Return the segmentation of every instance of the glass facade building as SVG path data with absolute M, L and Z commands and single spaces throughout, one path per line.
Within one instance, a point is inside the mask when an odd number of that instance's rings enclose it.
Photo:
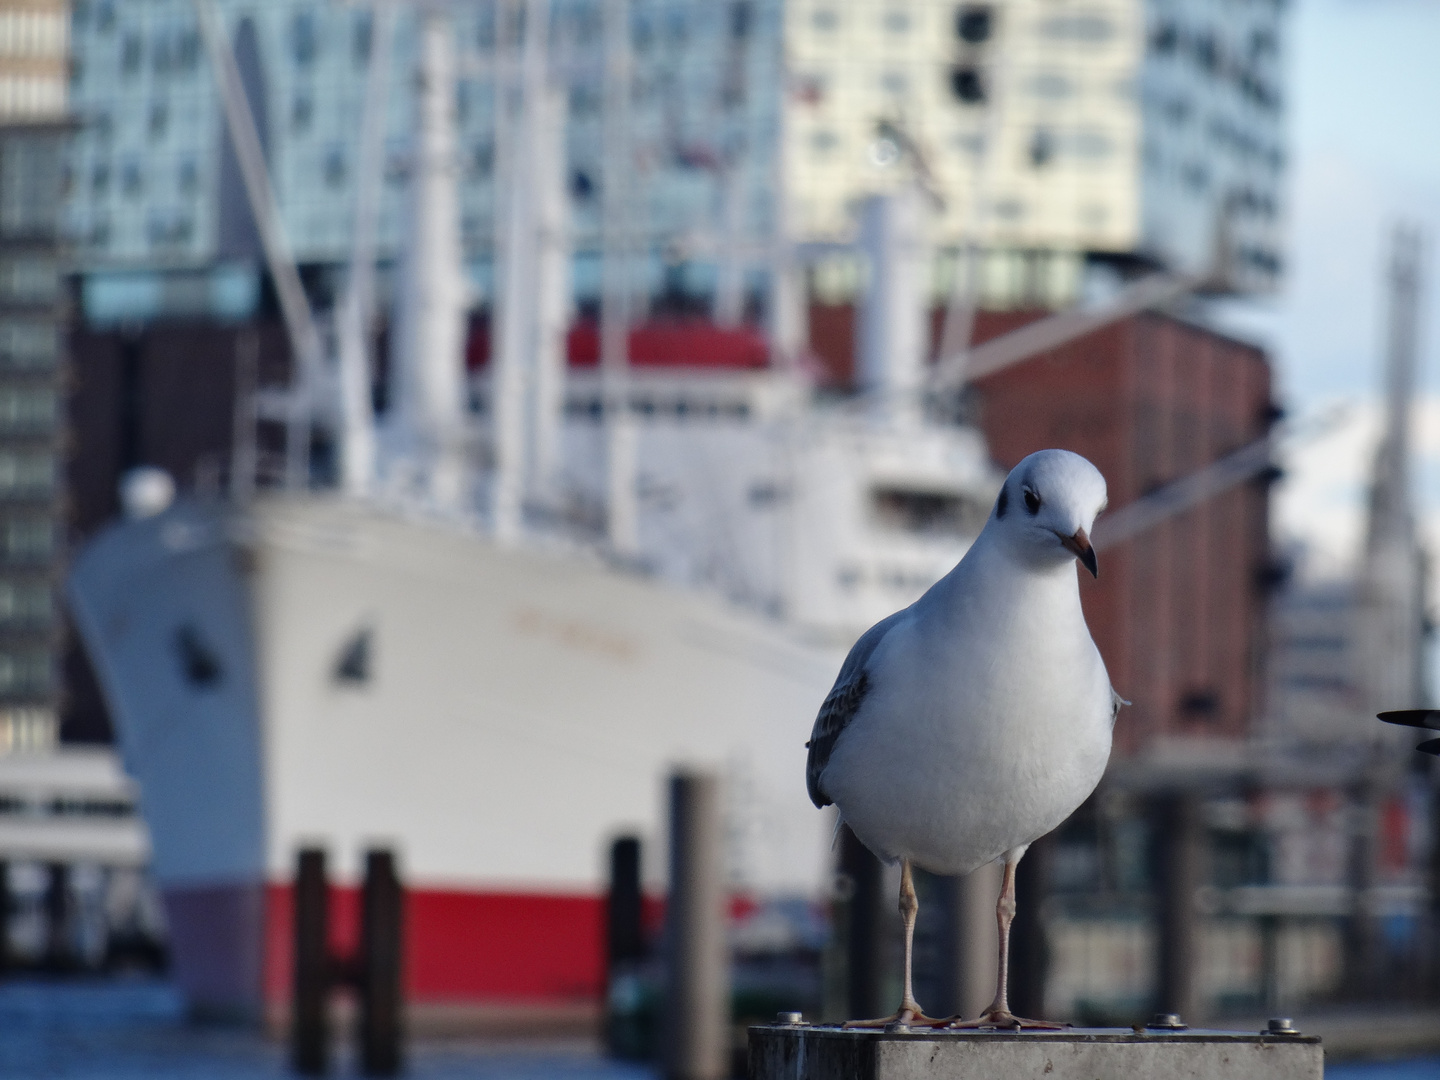
M 64 502 L 61 484 L 64 437 L 61 403 L 68 296 L 65 289 L 58 226 L 68 128 L 60 123 L 0 124 L 0 749 L 45 749 L 56 739 L 59 669 L 63 636 L 58 613 L 58 596 L 63 568 Z
M 782 222 L 798 242 L 848 243 L 861 196 L 918 178 L 938 195 L 933 234 L 941 250 L 972 238 L 1000 262 L 1024 252 L 1056 254 L 1055 302 L 1075 285 L 1064 266 L 1091 251 L 1133 256 L 1190 272 L 1213 272 L 1240 292 L 1269 289 L 1280 275 L 1283 8 L 1276 0 L 964 0 L 634 0 L 630 7 L 633 77 L 629 191 L 633 227 L 650 251 L 648 288 L 705 291 L 723 246 L 743 250 L 755 279 Z M 72 20 L 72 102 L 83 125 L 72 150 L 68 221 L 87 269 L 86 308 L 93 316 L 186 302 L 221 315 L 254 301 L 243 272 L 258 256 L 233 155 L 226 148 L 220 104 L 189 0 L 77 0 Z M 362 97 L 373 33 L 368 9 L 320 0 L 218 0 L 262 135 L 290 242 L 301 264 L 340 264 L 348 253 Z M 552 76 L 569 87 L 565 137 L 578 291 L 598 290 L 604 10 L 600 0 L 555 0 L 550 20 Z M 453 6 L 462 75 L 456 97 L 463 242 L 482 293 L 494 237 L 496 59 L 518 38 L 521 5 L 480 3 Z M 415 70 L 414 15 L 401 11 L 388 98 L 379 250 L 392 258 L 402 243 Z M 203 276 L 179 292 L 128 276 L 138 271 Z

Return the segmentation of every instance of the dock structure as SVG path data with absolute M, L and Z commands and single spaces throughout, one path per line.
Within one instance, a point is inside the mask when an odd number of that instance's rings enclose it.
M 952 1031 L 918 1028 L 899 1030 L 847 1029 L 838 1026 L 783 1022 L 749 1028 L 749 1080 L 967 1080 L 1002 1076 L 1012 1080 L 1090 1080 L 1100 1076 L 1120 1080 L 1322 1080 L 1323 1051 L 1319 1037 L 1294 1032 L 1287 1021 L 1272 1021 L 1267 1032 L 1158 1029 L 1070 1029 L 1054 1032 Z

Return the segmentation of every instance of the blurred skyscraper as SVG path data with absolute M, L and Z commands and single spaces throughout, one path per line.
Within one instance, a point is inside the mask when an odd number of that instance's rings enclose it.
M 58 228 L 66 140 L 71 132 L 66 122 L 68 12 L 65 3 L 30 0 L 0 5 L 0 751 L 49 748 L 56 736 L 61 631 L 56 612 L 63 535 L 61 478 L 62 411 L 59 407 L 66 305 L 62 287 Z
M 710 297 L 736 262 L 747 292 L 759 290 L 782 226 L 796 242 L 853 240 L 855 200 L 917 179 L 939 197 L 933 237 L 943 250 L 973 241 L 985 251 L 978 292 L 989 306 L 1060 305 L 1074 297 L 1086 253 L 1139 258 L 1248 290 L 1272 288 L 1279 274 L 1283 5 L 1259 2 L 1236 9 L 1207 0 L 1095 0 L 1062 9 L 1034 0 L 983 3 L 924 0 L 735 0 L 723 3 L 633 3 L 633 224 L 647 239 L 646 288 Z M 72 94 L 84 127 L 75 143 L 69 213 L 87 271 L 86 307 L 100 318 L 192 311 L 243 316 L 259 296 L 243 194 L 189 0 L 79 0 L 74 9 Z M 368 10 L 312 0 L 221 0 L 295 253 L 302 264 L 339 264 L 348 250 L 361 98 L 371 36 Z M 567 142 L 578 293 L 598 294 L 601 5 L 594 0 L 558 0 L 552 19 L 552 77 L 570 85 Z M 472 75 L 457 93 L 464 245 L 476 282 L 485 285 L 493 241 L 494 49 L 513 38 L 514 5 L 476 4 L 457 6 L 458 44 Z M 400 239 L 415 25 L 406 17 L 396 38 L 379 250 L 393 257 Z M 819 267 L 821 289 L 853 289 L 853 258 Z

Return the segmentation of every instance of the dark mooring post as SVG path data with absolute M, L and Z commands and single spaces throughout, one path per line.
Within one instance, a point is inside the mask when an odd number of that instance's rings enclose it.
M 328 948 L 328 888 L 325 853 L 317 849 L 303 849 L 298 854 L 294 892 L 294 998 L 292 1008 L 292 1066 L 301 1075 L 322 1075 L 327 1071 L 329 1043 L 327 1000 L 331 975 Z
M 607 969 L 612 975 L 619 969 L 641 960 L 644 954 L 643 925 L 643 902 L 641 880 L 641 841 L 633 835 L 616 838 L 611 847 L 609 885 L 606 908 L 607 930 Z
M 846 826 L 842 828 L 840 870 L 849 883 L 848 939 L 846 944 L 847 1010 L 851 1019 L 878 1017 L 888 1012 L 883 999 L 885 966 L 884 875 L 881 863 Z
M 667 984 L 663 1058 L 666 1080 L 720 1080 L 729 1074 L 729 1028 L 730 1016 L 728 956 L 725 933 L 726 911 L 720 781 L 715 775 L 685 772 L 672 776 L 670 788 L 670 894 L 667 915 Z
M 358 1035 L 361 1070 L 366 1076 L 391 1077 L 399 1074 L 401 1063 L 402 947 L 403 895 L 392 852 L 373 849 L 366 854 L 363 890 L 360 952 L 356 969 L 358 1000 Z
M 0 861 L 0 975 L 4 974 L 10 966 L 9 929 L 13 907 L 10 883 L 10 871 L 8 862 Z
M 70 878 L 69 867 L 63 863 L 52 863 L 47 868 L 47 885 L 44 897 L 47 931 L 45 966 L 54 971 L 70 970 L 76 961 L 73 940 L 73 907 L 70 895 Z
M 635 836 L 622 836 L 613 841 L 609 855 L 609 886 L 606 903 L 606 991 L 605 1039 L 607 1050 L 613 1057 L 638 1060 L 646 1055 L 647 1040 L 641 1015 L 641 1001 L 635 970 L 644 957 L 641 841 Z
M 1204 831 L 1198 794 L 1174 792 L 1157 796 L 1154 806 L 1155 837 L 1154 842 L 1158 942 L 1156 987 L 1158 1012 L 1177 1014 L 1193 1025 L 1201 1016 L 1196 974 L 1199 960 L 1200 919 L 1196 907 L 1196 894 L 1202 883 L 1204 864 Z

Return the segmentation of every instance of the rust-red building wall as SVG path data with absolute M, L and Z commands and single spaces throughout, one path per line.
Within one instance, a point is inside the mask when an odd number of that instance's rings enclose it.
M 1112 511 L 1264 435 L 1272 416 L 1270 371 L 1264 354 L 1254 347 L 1165 316 L 1144 314 L 1127 320 L 977 381 L 978 415 L 992 454 L 1002 467 L 1009 468 L 1030 452 L 1047 447 L 1066 447 L 1091 459 L 1106 476 Z M 1082 596 L 1090 626 L 1118 691 L 1133 703 L 1117 726 L 1117 750 L 1131 753 L 1156 735 L 1241 737 L 1258 710 L 1266 583 L 1269 565 L 1267 477 L 1230 490 L 1103 553 L 1099 581 L 1082 578 Z M 1020 320 L 982 319 L 976 337 L 990 338 Z
M 1049 447 L 1069 448 L 1091 459 L 1107 478 L 1111 511 L 1263 435 L 1272 416 L 1270 371 L 1262 350 L 1161 314 L 1132 317 L 976 382 L 977 417 L 996 463 L 1008 470 L 1030 452 Z M 1117 751 L 1132 752 L 1156 735 L 1239 737 L 1261 707 L 1259 671 L 1264 637 L 1265 583 L 1269 576 L 1267 480 L 1259 480 L 1231 490 L 1102 554 L 1099 581 L 1082 574 L 1082 596 L 1089 623 L 1117 690 L 1132 703 L 1117 722 Z M 814 306 L 810 318 L 812 360 L 823 386 L 848 388 L 853 374 L 853 311 L 849 305 Z M 1044 312 L 980 312 L 974 329 L 977 342 L 987 341 L 1043 316 Z M 931 332 L 938 339 L 943 312 L 935 312 Z

